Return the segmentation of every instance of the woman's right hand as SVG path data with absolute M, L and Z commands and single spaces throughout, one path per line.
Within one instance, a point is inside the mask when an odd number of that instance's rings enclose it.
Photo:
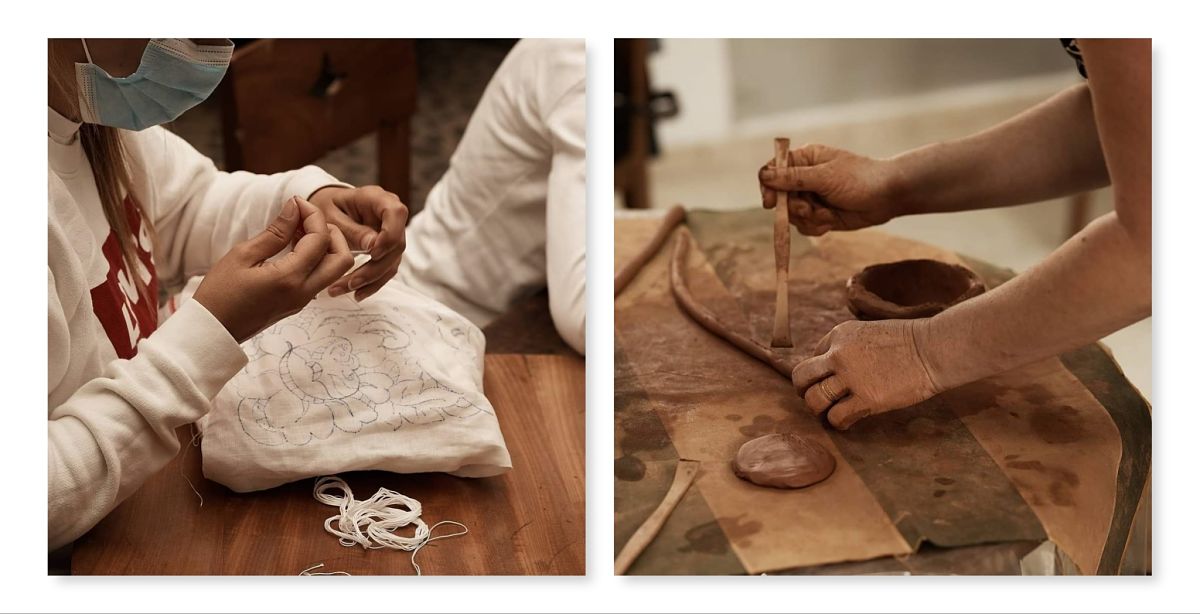
M 352 267 L 354 261 L 345 238 L 339 229 L 326 223 L 324 215 L 313 205 L 297 196 L 285 203 L 278 217 L 260 234 L 235 246 L 213 266 L 196 291 L 193 297 L 224 325 L 233 338 L 240 343 L 274 323 L 298 312 L 320 292 L 342 276 Z M 298 238 L 293 249 L 281 258 L 267 261 L 286 248 L 298 234 Z
M 839 149 L 822 145 L 806 145 L 789 153 L 790 166 L 777 171 L 773 159 L 759 170 L 759 179 L 764 208 L 775 208 L 777 190 L 786 190 L 788 194 L 789 219 L 803 235 L 818 236 L 832 230 L 852 230 L 881 224 L 903 213 L 898 196 L 901 177 L 893 162 L 869 158 Z

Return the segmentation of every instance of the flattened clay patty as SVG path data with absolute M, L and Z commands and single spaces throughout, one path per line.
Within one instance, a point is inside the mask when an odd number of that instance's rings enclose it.
M 836 462 L 832 454 L 819 443 L 812 439 L 791 433 L 768 435 L 751 440 L 741 446 L 734 461 L 734 472 L 741 478 L 761 486 L 781 488 L 800 488 L 820 482 L 830 476 L 835 468 Z

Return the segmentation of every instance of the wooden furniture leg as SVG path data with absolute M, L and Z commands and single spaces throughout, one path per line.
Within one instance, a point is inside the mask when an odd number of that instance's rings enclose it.
M 647 71 L 648 43 L 645 39 L 632 39 L 630 43 L 630 61 L 629 65 L 630 85 L 630 101 L 634 110 L 630 123 L 630 146 L 625 177 L 624 193 L 626 206 L 631 209 L 650 208 L 650 203 L 647 170 L 650 147 L 649 137 L 650 127 L 649 100 L 649 84 Z
M 378 181 L 381 187 L 398 195 L 405 204 L 410 204 L 411 195 L 411 120 L 407 117 L 393 119 L 387 119 L 381 122 L 377 135 Z M 417 210 L 410 210 L 410 215 L 415 214 Z

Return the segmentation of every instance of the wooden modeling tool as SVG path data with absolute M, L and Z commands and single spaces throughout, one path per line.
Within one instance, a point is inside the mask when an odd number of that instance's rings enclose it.
M 677 465 L 674 479 L 666 495 L 661 503 L 634 533 L 616 557 L 615 566 L 615 575 L 625 575 L 629 568 L 656 537 L 693 482 L 698 472 L 700 464 L 698 461 L 681 459 Z
M 790 257 L 790 226 L 788 210 L 788 193 L 780 189 L 776 194 L 774 233 L 774 248 L 776 272 L 776 292 L 775 315 L 771 347 L 789 348 L 793 346 L 790 330 L 790 320 L 788 294 L 788 284 Z M 790 140 L 786 138 L 775 138 L 775 168 L 780 169 L 788 167 Z

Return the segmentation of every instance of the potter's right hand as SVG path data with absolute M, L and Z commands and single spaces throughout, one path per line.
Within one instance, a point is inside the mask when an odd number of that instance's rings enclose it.
M 295 197 L 285 203 L 279 215 L 262 233 L 237 245 L 214 265 L 194 294 L 194 298 L 219 320 L 239 343 L 272 324 L 301 310 L 315 295 L 345 274 L 354 263 L 347 242 L 338 228 L 328 224 L 320 211 L 305 200 Z M 266 260 L 287 248 L 295 236 L 299 236 L 292 250 L 281 258 Z
M 902 213 L 895 195 L 899 182 L 898 172 L 890 161 L 872 159 L 839 149 L 822 145 L 806 145 L 789 153 L 790 161 L 788 169 L 776 170 L 773 159 L 761 168 L 758 175 L 763 206 L 769 209 L 775 206 L 777 190 L 787 190 L 790 221 L 803 235 L 818 236 L 832 230 L 852 230 L 881 224 Z
M 864 417 L 910 406 L 930 398 L 944 389 L 938 382 L 945 378 L 932 372 L 925 355 L 929 348 L 929 319 L 907 320 L 848 321 L 837 326 L 818 343 L 814 356 L 797 364 L 792 373 L 793 384 L 798 394 L 803 397 L 810 410 L 819 415 L 826 412 L 829 423 L 840 430 L 845 430 Z

